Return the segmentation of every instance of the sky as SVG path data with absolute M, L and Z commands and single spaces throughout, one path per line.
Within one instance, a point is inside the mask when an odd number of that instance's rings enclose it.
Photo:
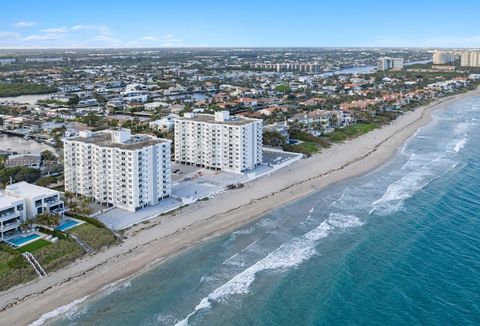
M 0 48 L 81 48 L 160 47 L 454 47 L 480 48 L 480 0 L 433 1 L 427 0 L 379 1 L 359 0 L 355 1 L 289 0 L 243 0 L 239 1 L 219 0 L 125 0 L 4 0 L 0 7 Z

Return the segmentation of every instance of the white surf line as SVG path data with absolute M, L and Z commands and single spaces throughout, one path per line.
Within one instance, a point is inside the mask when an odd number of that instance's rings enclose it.
M 340 228 L 347 228 L 359 226 L 363 224 L 358 218 L 354 216 L 335 213 L 331 213 L 330 218 L 324 221 L 317 227 L 299 237 L 290 240 L 284 243 L 265 257 L 258 261 L 217 288 L 212 292 L 202 299 L 195 309 L 182 320 L 176 323 L 175 326 L 183 326 L 188 325 L 189 319 L 199 311 L 211 308 L 211 302 L 220 302 L 225 301 L 231 295 L 248 293 L 251 285 L 254 281 L 258 272 L 269 270 L 285 270 L 299 265 L 313 256 L 316 252 L 315 248 L 317 241 L 326 237 L 335 229 Z
M 49 320 L 64 314 L 73 308 L 84 302 L 89 296 L 87 295 L 80 299 L 74 301 L 70 303 L 59 307 L 51 311 L 44 314 L 38 319 L 30 324 L 28 325 L 31 326 L 40 326 L 42 325 Z

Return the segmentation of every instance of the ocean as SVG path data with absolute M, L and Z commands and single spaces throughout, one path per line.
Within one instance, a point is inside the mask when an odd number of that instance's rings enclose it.
M 433 122 L 420 129 L 393 158 L 372 172 L 326 188 L 310 196 L 282 206 L 245 227 L 192 248 L 137 276 L 110 286 L 89 297 L 51 312 L 36 323 L 52 325 L 408 325 L 480 325 L 480 97 L 468 97 L 435 114 Z

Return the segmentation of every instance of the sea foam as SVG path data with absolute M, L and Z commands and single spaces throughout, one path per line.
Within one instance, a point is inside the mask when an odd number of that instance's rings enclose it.
M 454 151 L 458 153 L 465 145 L 467 141 L 467 138 L 465 137 L 457 143 L 454 148 Z
M 54 318 L 66 313 L 72 309 L 85 301 L 88 297 L 89 296 L 86 296 L 82 298 L 74 301 L 66 305 L 61 306 L 51 311 L 44 314 L 38 319 L 30 324 L 29 326 L 38 326 L 42 325 L 47 321 Z
M 337 213 L 331 213 L 329 218 L 321 223 L 319 226 L 299 237 L 293 239 L 283 244 L 265 257 L 235 276 L 202 299 L 193 312 L 189 314 L 186 318 L 178 322 L 177 326 L 187 325 L 189 319 L 197 312 L 201 310 L 210 309 L 212 301 L 221 303 L 226 301 L 230 296 L 248 293 L 250 288 L 256 277 L 257 273 L 268 270 L 283 271 L 298 266 L 311 257 L 316 253 L 315 247 L 318 240 L 326 237 L 336 228 L 344 229 L 359 226 L 363 224 L 356 216 Z

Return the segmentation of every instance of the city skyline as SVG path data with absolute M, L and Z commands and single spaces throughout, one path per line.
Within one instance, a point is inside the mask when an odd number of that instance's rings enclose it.
M 215 0 L 200 3 L 189 0 L 170 2 L 158 2 L 147 0 L 136 2 L 134 6 L 112 1 L 93 2 L 89 0 L 78 3 L 66 3 L 56 0 L 46 2 L 26 1 L 4 3 L 0 16 L 0 48 L 95 48 L 226 47 L 423 47 L 474 48 L 480 46 L 480 35 L 475 33 L 476 21 L 475 13 L 480 9 L 480 4 L 469 1 L 460 1 L 453 7 L 441 7 L 432 1 L 417 3 L 405 0 L 400 7 L 394 3 L 380 3 L 373 1 L 358 3 L 349 1 L 338 4 L 321 4 L 308 0 L 297 1 L 294 6 L 285 1 L 265 1 L 260 4 L 250 0 L 240 3 L 227 3 Z M 467 4 L 470 10 L 463 10 Z

